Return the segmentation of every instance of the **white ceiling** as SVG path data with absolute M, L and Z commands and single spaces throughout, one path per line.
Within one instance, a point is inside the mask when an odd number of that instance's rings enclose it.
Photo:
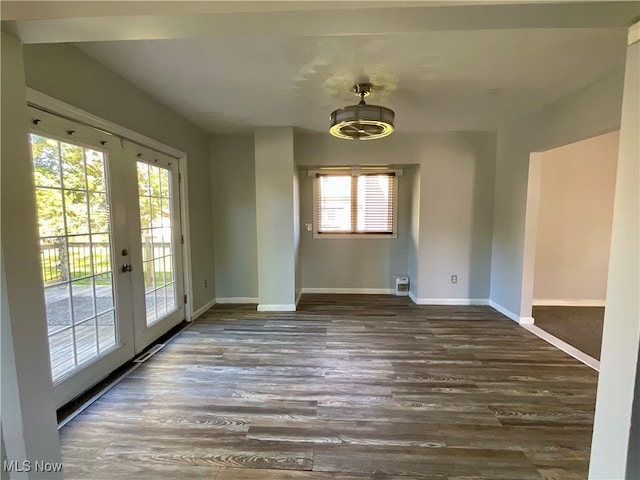
M 591 84 L 623 66 L 626 32 L 603 29 L 556 29 L 550 30 L 449 31 L 399 34 L 319 37 L 193 39 L 87 43 L 77 45 L 84 51 L 209 132 L 236 131 L 258 126 L 292 126 L 319 131 L 327 130 L 329 112 L 357 100 L 351 89 L 357 80 L 368 80 L 381 88 L 369 97 L 368 103 L 380 103 L 396 110 L 398 131 L 470 129 L 492 130 L 503 123 Z
M 587 86 L 623 68 L 626 43 L 624 20 L 634 10 L 618 3 L 616 9 L 592 3 L 589 9 L 577 10 L 578 5 L 547 6 L 548 11 L 517 5 L 487 7 L 460 6 L 455 10 L 439 6 L 429 7 L 362 8 L 329 10 L 326 3 L 319 11 L 271 12 L 260 11 L 189 16 L 144 16 L 100 19 L 42 20 L 13 22 L 12 27 L 26 41 L 42 41 L 47 34 L 55 41 L 74 41 L 80 49 L 209 132 L 239 132 L 262 126 L 295 126 L 306 130 L 326 131 L 330 111 L 358 100 L 350 91 L 356 81 L 368 80 L 378 87 L 368 99 L 368 103 L 380 103 L 395 110 L 397 131 L 416 132 L 434 130 L 490 130 Z

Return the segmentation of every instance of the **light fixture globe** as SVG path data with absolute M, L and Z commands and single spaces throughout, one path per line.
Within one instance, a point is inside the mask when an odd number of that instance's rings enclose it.
M 364 97 L 369 95 L 371 88 L 371 84 L 367 83 L 359 83 L 354 86 L 354 92 L 361 97 L 359 104 L 353 105 L 338 109 L 332 112 L 330 116 L 330 133 L 338 138 L 364 140 L 376 139 L 385 137 L 391 134 L 394 130 L 394 124 L 395 114 L 393 110 L 382 106 L 368 105 L 364 102 Z

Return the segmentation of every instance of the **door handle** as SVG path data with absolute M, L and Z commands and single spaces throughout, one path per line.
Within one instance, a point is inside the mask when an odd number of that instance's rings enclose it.
M 133 269 L 132 265 L 130 264 L 125 264 L 121 266 L 121 272 L 125 273 L 127 272 L 131 272 Z

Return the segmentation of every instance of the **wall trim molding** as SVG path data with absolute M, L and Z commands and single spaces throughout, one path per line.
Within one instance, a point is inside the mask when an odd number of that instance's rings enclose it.
M 320 288 L 309 287 L 305 288 L 302 288 L 301 293 L 304 294 L 310 293 L 321 294 L 382 294 L 389 295 L 393 294 L 395 290 L 391 288 Z
M 409 295 L 408 295 L 410 299 L 411 299 L 414 304 L 418 304 L 418 300 L 415 294 L 412 293 L 414 292 L 409 291 Z
M 474 306 L 472 305 L 481 306 L 485 306 L 489 305 L 489 299 L 467 298 L 424 298 L 416 297 L 410 294 L 410 297 L 413 302 L 418 305 L 441 305 L 445 306 L 447 305 Z
M 596 307 L 605 307 L 606 301 L 602 299 L 534 299 L 532 304 L 535 306 L 573 306 Z
M 532 325 L 534 322 L 534 318 L 529 316 L 530 317 L 524 317 L 517 314 L 509 310 L 500 304 L 492 300 L 489 300 L 489 306 L 490 306 L 502 314 L 506 316 L 517 323 L 523 325 Z
M 302 288 L 298 293 L 296 297 L 296 298 L 295 302 L 296 308 L 299 303 L 300 300 L 303 293 Z
M 296 311 L 296 304 L 257 304 L 257 311 L 264 312 L 292 312 Z
M 258 304 L 258 297 L 217 297 L 217 303 L 222 304 Z
M 69 116 L 73 120 L 84 124 L 92 128 L 96 128 L 130 140 L 134 142 L 178 159 L 186 157 L 186 153 L 182 151 L 113 122 L 98 116 L 29 87 L 26 87 L 27 100 L 28 104 L 44 108 L 51 111 L 52 114 L 61 114 Z
M 194 311 L 193 312 L 191 316 L 191 321 L 193 321 L 201 316 L 212 307 L 216 305 L 217 302 L 215 298 L 214 298 L 201 307 Z
M 535 325 L 523 325 L 524 328 L 540 338 L 563 351 L 588 366 L 597 371 L 600 371 L 600 361 L 588 355 L 569 344 L 545 331 Z
M 520 316 L 511 311 L 494 301 L 493 300 L 489 300 L 489 306 L 490 306 L 502 314 L 506 316 L 517 323 L 520 323 Z

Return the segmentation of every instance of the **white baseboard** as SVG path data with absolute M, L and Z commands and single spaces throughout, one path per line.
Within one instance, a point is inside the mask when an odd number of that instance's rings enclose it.
M 258 297 L 223 297 L 221 298 L 217 298 L 217 304 L 258 304 Z
M 299 303 L 301 297 L 303 293 L 302 289 L 301 289 L 296 297 L 296 298 L 295 302 L 296 308 Z
M 579 306 L 588 307 L 605 307 L 605 300 L 597 299 L 534 299 L 532 303 L 534 307 L 535 306 L 570 306 L 581 307 Z
M 489 306 L 490 306 L 496 310 L 509 318 L 514 321 L 518 323 L 520 323 L 520 316 L 513 312 L 512 312 L 501 305 L 497 303 L 492 300 L 489 301 Z
M 523 325 L 523 327 L 540 338 L 555 346 L 566 353 L 592 368 L 597 371 L 599 371 L 600 365 L 600 361 L 588 355 L 569 344 L 543 330 L 535 325 Z
M 308 287 L 302 289 L 301 293 L 332 294 L 384 294 L 388 295 L 392 294 L 396 291 L 391 288 L 318 288 Z
M 459 298 L 424 298 L 416 297 L 410 293 L 410 297 L 413 302 L 418 305 L 440 305 L 444 306 L 449 305 L 453 306 L 457 305 L 461 306 L 484 305 L 489 305 L 489 299 Z
M 264 312 L 292 312 L 296 311 L 296 304 L 258 304 L 257 311 Z
M 534 324 L 534 318 L 529 316 L 530 317 L 522 317 L 515 313 L 507 309 L 503 306 L 489 299 L 489 306 L 490 306 L 510 319 L 522 325 L 530 325 Z
M 192 313 L 191 317 L 191 321 L 193 321 L 197 319 L 197 318 L 201 316 L 212 307 L 216 305 L 216 303 L 218 303 L 216 299 L 214 298 L 198 309 Z

